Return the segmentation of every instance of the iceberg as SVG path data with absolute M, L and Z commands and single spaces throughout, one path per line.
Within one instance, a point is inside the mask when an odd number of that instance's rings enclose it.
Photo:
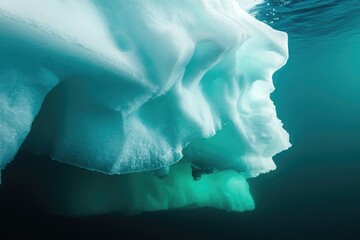
M 273 90 L 272 74 L 286 63 L 288 56 L 286 33 L 280 32 L 257 20 L 247 12 L 251 1 L 189 0 L 180 1 L 172 0 L 133 1 L 117 0 L 104 1 L 98 0 L 39 0 L 35 1 L 17 0 L 0 0 L 0 84 L 0 168 L 4 169 L 21 148 L 37 154 L 45 154 L 56 160 L 90 170 L 112 175 L 117 174 L 127 186 L 119 189 L 124 197 L 110 209 L 93 205 L 84 211 L 75 210 L 76 214 L 88 214 L 112 211 L 136 212 L 196 206 L 208 206 L 237 211 L 253 209 L 254 205 L 246 179 L 272 170 L 276 167 L 272 159 L 274 155 L 290 147 L 289 137 L 277 116 L 270 94 Z

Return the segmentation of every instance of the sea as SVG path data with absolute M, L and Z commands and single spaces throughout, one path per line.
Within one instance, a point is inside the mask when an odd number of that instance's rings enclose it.
M 23 180 L 31 182 L 36 169 L 44 168 L 44 162 L 49 169 L 62 168 L 66 171 L 66 167 L 59 163 L 41 158 L 22 151 L 3 173 L 3 183 L 0 190 L 0 239 L 155 239 L 360 239 L 360 0 L 268 0 L 255 7 L 251 12 L 256 18 L 277 29 L 288 33 L 289 41 L 289 61 L 273 77 L 276 90 L 271 95 L 278 114 L 290 136 L 292 148 L 273 157 L 278 170 L 248 180 L 256 206 L 255 210 L 242 213 L 237 213 L 207 208 L 144 213 L 133 216 L 124 216 L 116 213 L 104 215 L 74 218 L 50 214 L 43 209 L 44 203 L 33 199 L 33 186 L 23 184 Z

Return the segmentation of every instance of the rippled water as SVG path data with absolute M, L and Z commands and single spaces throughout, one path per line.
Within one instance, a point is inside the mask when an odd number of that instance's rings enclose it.
M 339 36 L 344 34 L 348 35 L 360 33 L 360 2 L 357 0 L 268 0 L 254 8 L 252 11 L 258 19 L 270 25 L 275 28 L 286 32 L 291 36 L 300 40 L 319 40 L 319 38 Z

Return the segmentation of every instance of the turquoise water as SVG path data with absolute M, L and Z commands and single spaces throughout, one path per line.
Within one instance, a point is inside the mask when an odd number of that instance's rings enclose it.
M 31 198 L 30 187 L 15 191 L 5 184 L 5 190 L 13 194 L 9 199 L 2 198 L 10 207 L 2 211 L 3 215 L 8 216 L 13 227 L 17 225 L 26 226 L 22 236 L 45 236 L 44 227 L 62 236 L 86 235 L 114 237 L 126 234 L 137 236 L 154 236 L 160 238 L 187 238 L 191 239 L 216 238 L 248 239 L 252 238 L 271 239 L 276 236 L 285 239 L 357 239 L 360 214 L 360 207 L 358 203 L 360 198 L 360 87 L 360 1 L 267 1 L 255 10 L 257 18 L 280 30 L 285 31 L 289 34 L 289 49 L 290 57 L 288 63 L 274 75 L 276 90 L 272 95 L 279 117 L 284 123 L 284 127 L 290 134 L 293 147 L 274 158 L 279 169 L 266 175 L 250 180 L 251 190 L 256 203 L 256 210 L 248 213 L 229 213 L 222 211 L 206 209 L 157 213 L 147 213 L 133 217 L 110 215 L 77 219 L 72 219 L 50 216 L 45 213 L 38 213 L 44 203 L 32 203 L 30 199 L 24 205 L 22 199 Z M 30 168 L 24 160 L 32 160 L 31 168 L 44 167 L 42 159 L 33 159 L 24 153 L 8 169 L 4 176 L 23 187 L 16 179 L 20 175 L 31 182 L 32 173 L 27 172 Z M 52 170 L 60 167 L 62 177 L 74 169 L 52 161 L 47 167 Z M 6 229 L 9 233 L 17 231 L 16 227 Z M 55 171 L 42 174 L 49 175 L 60 173 Z M 30 212 L 27 217 L 23 218 L 23 211 Z
M 330 37 L 338 37 L 341 35 L 345 35 L 350 36 L 359 33 L 360 29 L 360 20 L 359 18 L 360 6 L 357 0 L 352 0 L 347 1 L 341 0 L 307 0 L 303 1 L 299 0 L 269 0 L 259 5 L 252 10 L 256 17 L 258 19 L 270 25 L 275 28 L 286 32 L 291 36 L 292 40 L 296 39 L 302 41 L 311 41 L 316 39 L 321 42 Z
M 289 62 L 274 76 L 276 89 L 272 96 L 277 108 L 279 118 L 283 120 L 285 128 L 290 134 L 293 147 L 275 158 L 278 170 L 253 182 L 254 199 L 261 199 L 257 204 L 258 216 L 271 218 L 277 223 L 271 224 L 273 228 L 269 227 L 270 233 L 274 228 L 276 234 L 309 239 L 357 239 L 360 210 L 358 202 L 360 195 L 359 185 L 360 181 L 360 72 L 360 2 L 356 1 L 270 1 L 271 10 L 276 15 L 268 14 L 270 7 L 264 4 L 257 16 L 278 29 L 289 32 Z M 265 191 L 260 188 L 267 187 Z
M 285 123 L 285 127 L 290 133 L 295 150 L 305 147 L 313 149 L 319 153 L 325 152 L 329 153 L 358 154 L 360 150 L 360 56 L 360 5 L 358 1 L 270 1 L 260 6 L 257 14 L 258 18 L 268 23 L 275 28 L 285 31 L 289 34 L 289 47 L 290 57 L 287 65 L 274 76 L 277 89 L 272 96 L 277 106 L 277 110 L 280 117 Z M 339 160 L 335 157 L 328 158 L 328 162 Z M 346 158 L 339 161 L 346 162 Z M 269 11 L 275 14 L 269 14 Z

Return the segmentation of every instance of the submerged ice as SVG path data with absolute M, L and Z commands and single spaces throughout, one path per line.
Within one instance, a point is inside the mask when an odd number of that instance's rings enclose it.
M 0 0 L 0 143 L 0 168 L 4 169 L 20 148 L 39 154 L 46 154 L 59 161 L 108 174 L 125 174 L 120 182 L 127 187 L 117 188 L 123 196 L 112 210 L 134 212 L 193 206 L 209 206 L 239 211 L 253 209 L 253 202 L 245 179 L 275 169 L 272 157 L 277 153 L 289 147 L 289 138 L 276 114 L 270 95 L 273 90 L 272 74 L 286 63 L 287 57 L 287 34 L 273 29 L 249 15 L 244 9 L 249 8 L 249 1 L 192 0 L 116 1 L 84 0 L 80 1 L 40 0 L 34 1 L 16 0 Z M 81 214 L 103 212 L 91 205 L 86 211 L 74 211 Z

